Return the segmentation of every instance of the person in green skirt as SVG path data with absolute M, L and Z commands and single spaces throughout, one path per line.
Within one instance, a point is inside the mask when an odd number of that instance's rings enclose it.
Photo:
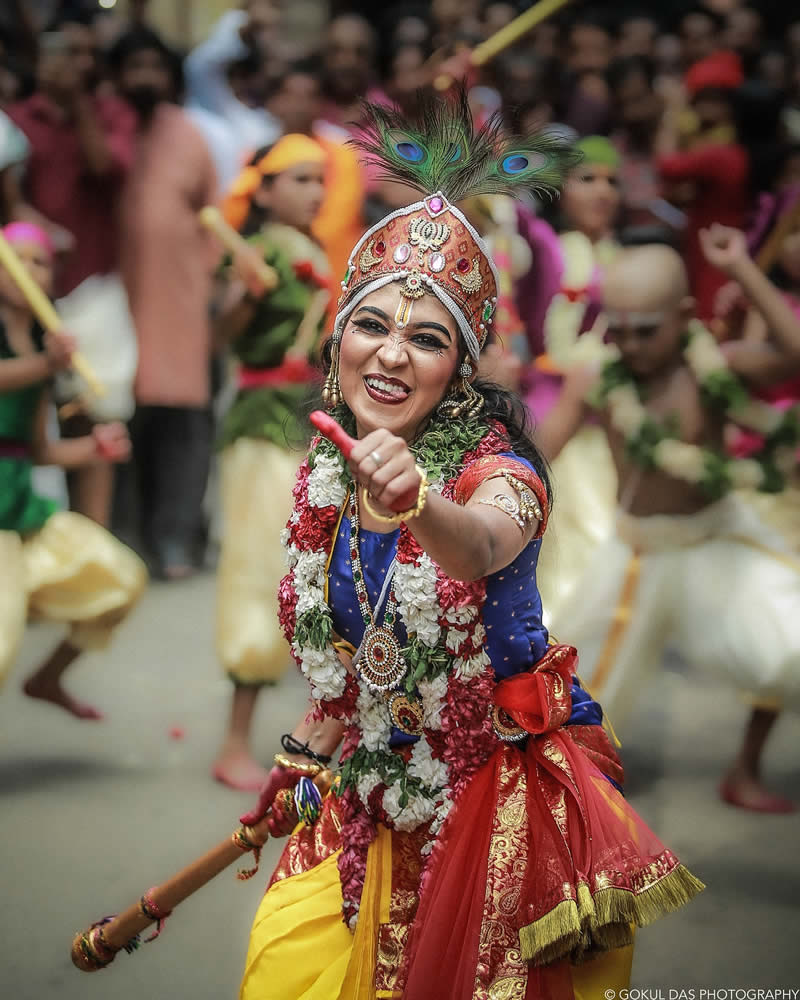
M 130 449 L 123 424 L 95 425 L 92 435 L 54 442 L 47 437 L 48 386 L 54 373 L 69 367 L 74 343 L 68 335 L 45 333 L 36 322 L 27 303 L 8 273 L 0 266 L 0 682 L 13 666 L 29 616 L 69 625 L 69 634 L 23 685 L 28 696 L 53 703 L 80 719 L 101 719 L 98 709 L 71 696 L 62 685 L 62 676 L 85 649 L 105 646 L 114 627 L 128 614 L 146 586 L 147 572 L 140 559 L 97 523 L 77 513 L 59 510 L 56 503 L 35 493 L 31 472 L 35 463 L 73 468 L 126 460 Z M 31 223 L 12 223 L 2 231 L 40 286 L 49 293 L 52 279 L 52 246 L 46 232 Z

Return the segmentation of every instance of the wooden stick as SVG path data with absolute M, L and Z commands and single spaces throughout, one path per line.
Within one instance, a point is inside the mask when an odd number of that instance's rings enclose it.
M 63 325 L 54 307 L 39 285 L 34 280 L 12 246 L 0 231 L 0 264 L 4 267 L 23 295 L 30 308 L 44 328 L 55 335 L 63 331 Z M 87 384 L 91 392 L 98 398 L 105 396 L 107 391 L 89 363 L 79 352 L 74 352 L 71 357 L 71 365 Z
M 71 953 L 73 964 L 82 971 L 91 972 L 110 964 L 118 952 L 154 921 L 143 912 L 138 901 L 103 925 L 95 925 L 74 937 Z M 228 837 L 161 885 L 149 891 L 148 899 L 153 907 L 164 913 L 168 913 L 238 859 L 243 858 L 243 850 Z M 256 828 L 245 828 L 245 834 L 251 842 L 263 844 L 267 837 L 266 820 L 262 820 Z
M 306 359 L 314 347 L 318 334 L 319 326 L 324 316 L 330 300 L 330 293 L 328 289 L 321 288 L 313 295 L 298 327 L 295 341 L 287 351 L 287 358 L 299 358 Z
M 243 827 L 187 866 L 167 881 L 147 892 L 147 902 L 151 911 L 166 915 L 191 896 L 247 852 L 236 842 L 237 834 L 242 832 L 249 843 L 261 848 L 269 838 L 268 813 L 253 827 Z M 82 971 L 93 972 L 110 965 L 117 953 L 156 920 L 145 913 L 140 901 L 130 906 L 120 914 L 90 927 L 76 935 L 72 942 L 71 955 L 73 964 Z M 333 779 L 330 769 L 324 768 L 312 779 L 323 799 L 329 794 Z M 241 878 L 249 878 L 255 870 L 239 874 Z
M 200 223 L 216 235 L 225 248 L 235 256 L 242 256 L 251 261 L 256 274 L 264 286 L 265 291 L 272 291 L 277 285 L 279 280 L 277 272 L 259 257 L 252 245 L 247 242 L 223 217 L 218 208 L 209 205 L 202 208 L 199 213 Z
M 539 1 L 480 44 L 472 52 L 470 62 L 474 68 L 488 62 L 501 52 L 515 43 L 535 27 L 567 5 L 572 0 L 539 0 Z M 434 85 L 437 90 L 446 91 L 453 85 L 453 78 L 445 73 L 435 78 Z

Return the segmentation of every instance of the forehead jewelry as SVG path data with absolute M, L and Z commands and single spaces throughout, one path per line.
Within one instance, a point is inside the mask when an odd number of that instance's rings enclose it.
M 398 330 L 403 330 L 410 323 L 413 309 L 414 299 L 402 295 L 395 314 L 395 323 Z

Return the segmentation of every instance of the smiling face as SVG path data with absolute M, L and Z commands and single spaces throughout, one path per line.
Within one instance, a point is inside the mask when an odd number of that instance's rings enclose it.
M 415 300 L 406 326 L 400 330 L 395 318 L 399 308 L 409 301 L 402 298 L 399 284 L 391 283 L 365 297 L 348 320 L 344 329 L 340 349 L 340 384 L 342 396 L 355 417 L 359 437 L 381 427 L 408 441 L 413 440 L 437 405 L 447 393 L 461 357 L 462 345 L 454 320 L 448 311 L 433 295 L 427 294 Z

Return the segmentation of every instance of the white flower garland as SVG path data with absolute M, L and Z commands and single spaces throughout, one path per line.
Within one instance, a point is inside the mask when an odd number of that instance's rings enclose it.
M 651 458 L 657 468 L 671 477 L 696 485 L 702 484 L 708 474 L 710 457 L 715 454 L 706 448 L 672 438 L 663 438 L 652 447 Z M 689 323 L 689 338 L 683 354 L 700 387 L 729 370 L 725 355 L 712 335 L 698 320 Z M 642 403 L 633 381 L 615 386 L 607 392 L 605 398 L 612 426 L 628 441 L 633 441 L 651 416 Z M 727 413 L 737 424 L 762 433 L 773 431 L 781 424 L 782 413 L 760 400 L 749 399 L 746 404 L 731 408 Z M 752 459 L 729 459 L 725 460 L 725 473 L 733 489 L 759 489 L 766 484 L 766 472 L 761 463 Z M 776 462 L 783 473 L 788 472 L 795 460 L 792 449 L 776 449 Z
M 399 614 L 409 632 L 428 647 L 436 647 L 442 636 L 442 622 L 447 622 L 445 637 L 447 649 L 455 656 L 470 636 L 474 647 L 486 638 L 477 605 L 445 610 L 437 599 L 437 569 L 429 556 L 423 552 L 415 563 L 399 562 L 395 565 L 393 584 Z M 404 788 L 399 781 L 384 788 L 381 806 L 397 829 L 409 831 L 433 819 L 432 837 L 437 833 L 449 809 L 449 780 L 447 764 L 434 757 L 424 732 L 413 746 L 406 773 L 416 782 Z M 296 616 L 324 605 L 327 552 L 301 549 L 290 543 L 286 534 L 287 562 L 294 575 L 294 586 L 297 593 Z M 347 680 L 338 656 L 331 646 L 321 649 L 293 644 L 292 649 L 310 683 L 313 698 L 323 702 L 339 698 L 344 692 Z M 352 721 L 361 730 L 361 745 L 369 752 L 387 750 L 393 723 L 385 697 L 360 684 Z M 316 508 L 341 507 L 346 498 L 341 461 L 316 451 L 307 486 L 309 504 Z M 440 730 L 448 688 L 447 675 L 419 681 L 418 688 L 426 730 Z M 490 666 L 489 656 L 482 649 L 476 655 L 455 660 L 455 675 L 463 680 L 478 676 Z M 356 792 L 364 805 L 383 780 L 378 770 L 370 769 L 356 777 Z M 291 523 L 296 525 L 299 519 L 293 516 Z M 404 794 L 408 801 L 401 805 Z

